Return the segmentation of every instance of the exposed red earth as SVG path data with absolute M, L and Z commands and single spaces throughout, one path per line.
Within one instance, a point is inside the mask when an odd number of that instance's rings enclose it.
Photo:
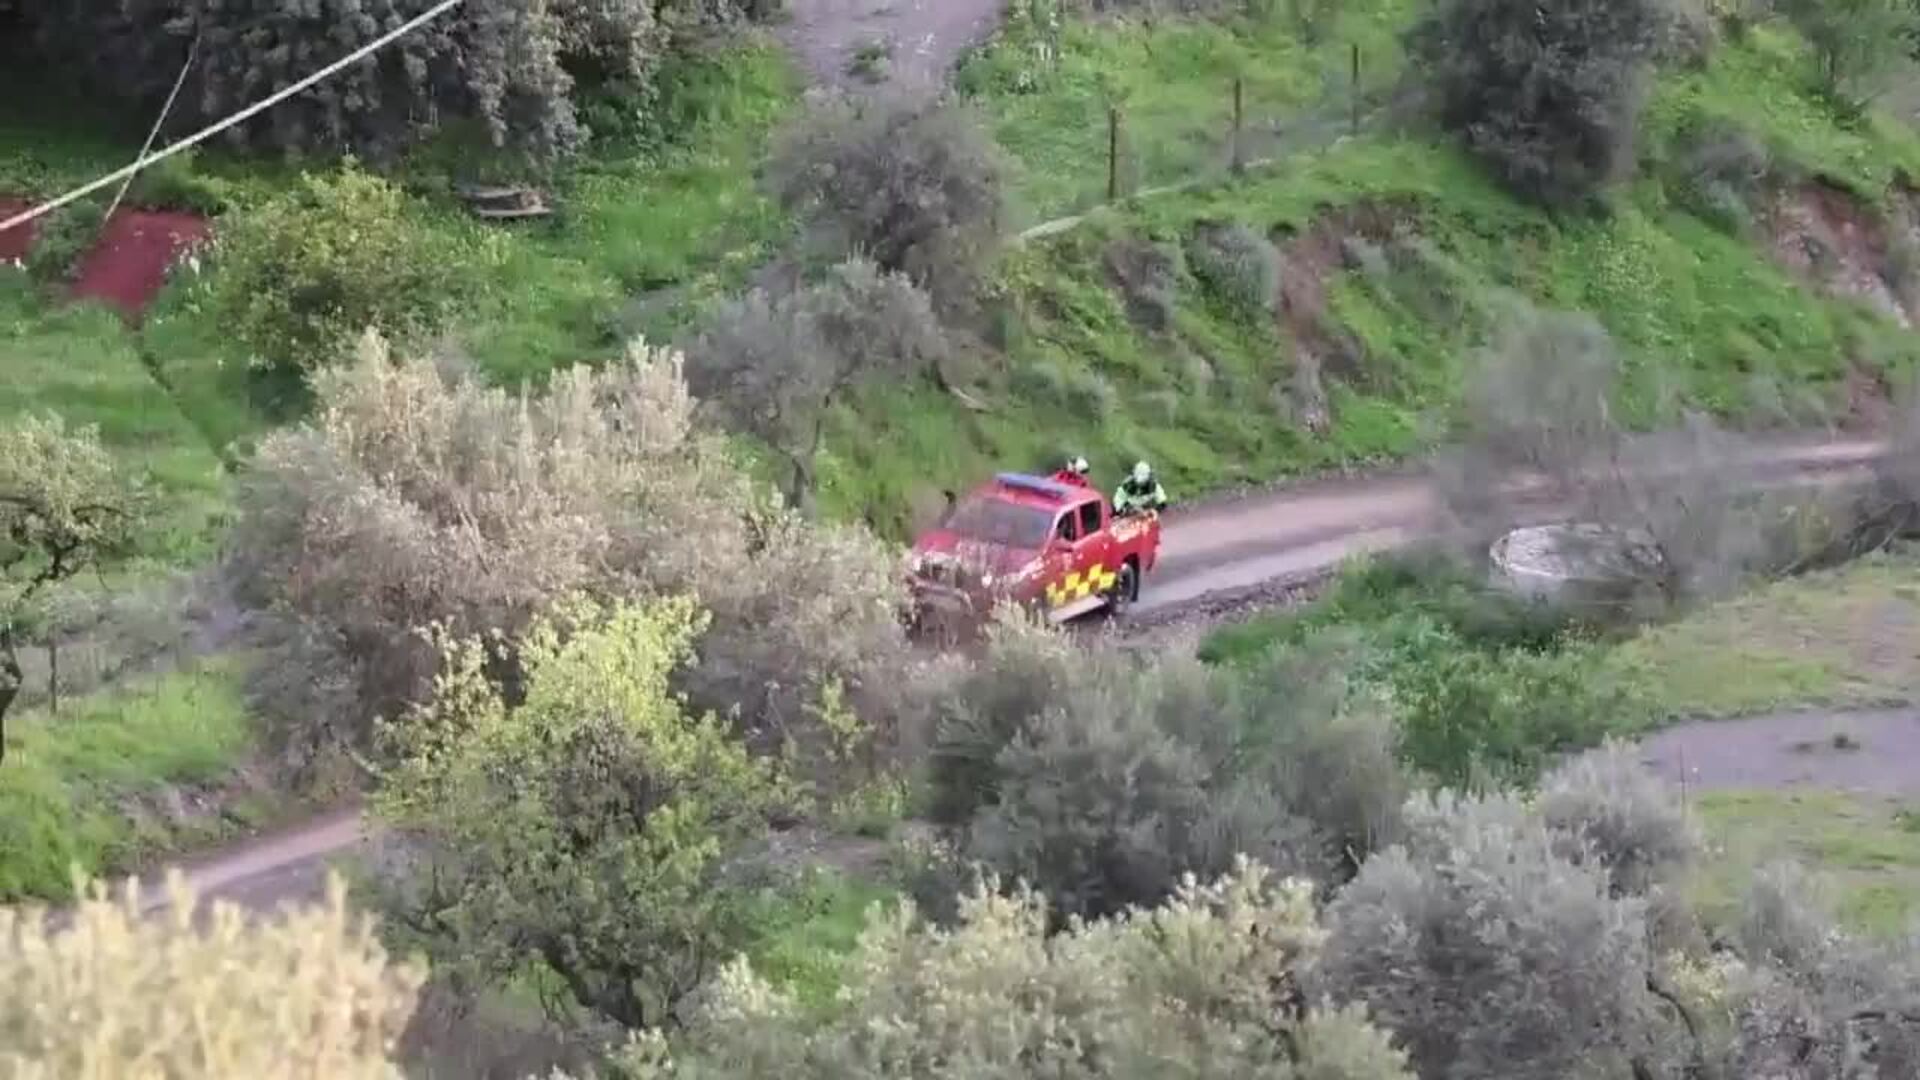
M 159 293 L 173 267 L 190 249 L 211 236 L 211 223 L 199 215 L 177 211 L 125 208 L 116 211 L 89 252 L 81 259 L 68 293 L 75 299 L 95 300 L 109 305 L 130 321 L 137 321 Z M 0 233 L 0 260 L 24 259 L 38 235 L 38 221 Z M 10 216 L 30 206 L 21 200 L 0 198 L 0 217 Z
M 38 222 L 30 222 L 0 233 L 0 262 L 10 262 L 25 259 L 38 232 Z M 31 208 L 29 204 L 21 200 L 0 196 L 0 219 L 8 218 Z

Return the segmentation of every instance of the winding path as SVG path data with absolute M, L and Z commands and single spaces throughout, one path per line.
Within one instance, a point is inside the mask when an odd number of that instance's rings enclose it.
M 1642 759 L 1657 775 L 1695 791 L 1781 789 L 1814 789 L 1899 798 L 1920 794 L 1920 708 L 1869 711 L 1794 711 L 1730 720 L 1699 720 L 1662 730 L 1641 741 Z
M 1409 472 L 1383 478 L 1331 480 L 1223 499 L 1170 512 L 1164 529 L 1161 566 L 1148 580 L 1134 617 L 1167 617 L 1231 594 L 1324 575 L 1354 555 L 1403 545 L 1435 529 L 1439 506 L 1434 489 L 1419 475 Z M 302 826 L 261 837 L 181 867 L 201 897 L 223 899 L 257 911 L 318 897 L 329 863 L 364 850 L 368 837 L 357 810 L 344 809 Z M 1798 442 L 1774 444 L 1737 466 L 1758 486 L 1833 482 L 1863 475 L 1880 448 L 1878 442 Z M 1700 743 L 1670 743 L 1696 769 L 1706 767 L 1715 745 L 1699 734 Z M 1553 507 L 1543 499 L 1533 505 L 1540 518 L 1552 517 Z M 1522 479 L 1509 486 L 1524 493 L 1539 486 Z M 150 910 L 165 907 L 166 899 L 153 889 Z M 1910 726 L 1920 741 L 1920 722 Z

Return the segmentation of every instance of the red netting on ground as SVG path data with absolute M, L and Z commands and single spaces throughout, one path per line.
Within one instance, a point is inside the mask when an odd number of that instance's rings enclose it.
M 36 223 L 29 223 L 0 233 L 0 262 L 8 262 L 23 259 L 30 248 L 36 232 Z M 19 200 L 0 197 L 0 220 L 30 208 L 30 204 Z
M 196 215 L 170 211 L 124 210 L 115 213 L 95 247 L 82 259 L 71 292 L 77 298 L 97 299 L 114 307 L 130 320 L 137 319 L 159 292 L 176 260 L 189 248 L 205 240 L 211 232 L 207 220 Z
M 161 289 L 171 268 L 190 247 L 207 239 L 211 231 L 208 220 L 190 213 L 137 209 L 117 210 L 95 245 L 81 261 L 69 293 L 77 299 L 94 299 L 110 305 L 130 320 L 137 320 Z M 37 234 L 36 222 L 0 233 L 0 262 L 25 258 Z M 0 218 L 28 208 L 31 204 L 16 199 L 0 198 Z

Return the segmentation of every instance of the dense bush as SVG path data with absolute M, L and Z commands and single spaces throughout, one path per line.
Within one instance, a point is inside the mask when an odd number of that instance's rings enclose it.
M 1734 929 L 1734 949 L 1707 963 L 1705 1004 L 1709 1014 L 1726 1019 L 1724 1045 L 1716 1048 L 1724 1076 L 1884 1077 L 1920 1075 L 1920 941 L 1866 942 L 1835 930 L 1835 911 L 1827 899 L 1822 882 L 1788 864 L 1764 868 L 1756 875 Z
M 853 258 L 837 266 L 824 279 L 779 296 L 759 290 L 721 306 L 687 347 L 689 381 L 695 392 L 725 414 L 735 428 L 754 435 L 784 458 L 789 470 L 784 490 L 791 504 L 805 506 L 813 488 L 812 466 L 821 444 L 828 410 L 861 385 L 878 381 L 903 382 L 932 374 L 946 349 L 945 336 L 927 295 L 902 274 L 881 270 L 865 258 Z
M 1405 1058 L 1359 1009 L 1309 1008 L 1296 994 L 1296 973 L 1311 962 L 1319 941 L 1311 890 L 1305 883 L 1272 884 L 1256 869 L 1244 868 L 1215 886 L 1188 882 L 1163 906 L 1049 936 L 1045 901 L 1024 892 L 1008 898 L 983 889 L 962 902 L 960 924 L 949 931 L 924 924 L 909 907 L 875 920 L 864 935 L 838 1008 L 808 1013 L 741 963 L 727 970 L 680 1043 L 649 1035 L 632 1049 L 627 1067 L 640 1078 L 848 1080 L 915 1077 L 1077 1080 L 1156 1076 L 1260 1076 L 1283 1080 L 1404 1080 Z
M 1693 213 L 1735 235 L 1744 237 L 1752 224 L 1753 206 L 1766 185 L 1775 179 L 1776 162 L 1767 146 L 1751 133 L 1724 120 L 1700 118 L 1681 132 L 1669 152 L 1676 159 L 1668 164 L 1673 174 L 1672 189 L 1679 202 Z
M 1543 822 L 1560 837 L 1560 855 L 1574 863 L 1590 857 L 1606 870 L 1615 896 L 1646 896 L 1658 888 L 1678 885 L 1700 852 L 1701 841 L 1695 826 L 1671 790 L 1641 765 L 1629 744 L 1614 744 L 1564 763 L 1542 780 L 1537 805 Z
M 388 1057 L 414 1006 L 420 973 L 391 964 L 368 925 L 349 912 L 336 881 L 323 905 L 264 921 L 250 921 L 238 910 L 219 904 L 197 929 L 187 921 L 197 901 L 176 881 L 171 915 L 156 918 L 140 914 L 137 895 L 120 904 L 95 892 L 59 927 L 42 914 L 0 908 L 0 1074 L 9 1077 L 109 1077 L 131 1080 L 195 1077 L 211 1080 L 291 1080 L 323 1076 L 343 1080 L 395 1080 L 400 1074 Z
M 421 209 L 396 185 L 350 166 L 334 174 L 305 174 L 295 188 L 227 220 L 215 249 L 221 272 L 212 277 L 211 311 L 228 333 L 248 350 L 256 368 L 288 377 L 311 372 L 341 358 L 356 336 L 373 326 L 388 333 L 409 334 L 431 329 L 476 282 L 471 256 L 453 249 L 449 239 L 421 223 Z
M 1253 315 L 1270 313 L 1278 301 L 1282 270 L 1280 253 L 1273 245 L 1242 223 L 1202 226 L 1191 237 L 1187 246 L 1187 263 L 1193 272 L 1209 289 L 1232 306 Z
M 1587 199 L 1631 164 L 1647 66 L 1669 24 L 1670 12 L 1664 0 L 1441 0 L 1411 31 L 1406 45 L 1425 89 L 1432 94 L 1438 119 L 1518 194 L 1550 204 L 1572 204 Z
M 562 605 L 554 620 L 533 625 L 519 647 L 520 691 L 510 705 L 488 675 L 492 645 L 483 639 L 445 643 L 446 662 L 432 700 L 387 729 L 394 766 L 383 778 L 380 812 L 392 825 L 425 844 L 426 867 L 412 867 L 388 898 L 395 920 L 420 936 L 440 971 L 479 985 L 504 985 L 537 964 L 557 975 L 579 1006 L 633 1029 L 666 1021 L 716 962 L 738 947 L 744 932 L 742 899 L 719 881 L 723 860 L 764 834 L 767 814 L 786 796 L 776 771 L 754 758 L 717 718 L 691 716 L 669 686 L 673 670 L 688 661 L 701 618 L 684 602 L 600 610 L 591 605 Z
M 82 200 L 52 214 L 39 222 L 34 244 L 26 259 L 26 271 L 35 280 L 47 285 L 65 285 L 75 277 L 81 262 L 96 243 L 105 224 L 105 206 L 95 200 Z
M 1548 1080 L 1636 1075 L 1667 1041 L 1645 983 L 1649 964 L 1644 901 L 1612 896 L 1605 869 L 1562 859 L 1556 835 L 1511 796 L 1465 801 L 1444 795 L 1416 797 L 1409 806 L 1409 844 L 1373 857 L 1330 906 L 1328 943 L 1315 973 L 1314 988 L 1340 1002 L 1365 1002 L 1408 1050 L 1421 1077 L 1493 1077 Z
M 771 188 L 784 205 L 804 216 L 815 241 L 835 257 L 858 254 L 871 258 L 884 270 L 904 274 L 929 294 L 944 312 L 967 306 L 1010 225 L 1005 200 L 1006 166 L 1001 153 L 977 119 L 957 104 L 941 98 L 887 95 L 824 104 L 790 131 L 775 150 L 769 173 Z
M 1385 687 L 1395 707 L 1400 754 L 1409 765 L 1441 783 L 1470 787 L 1530 782 L 1541 769 L 1565 752 L 1592 747 L 1633 721 L 1632 688 L 1607 677 L 1596 652 L 1576 647 L 1556 652 L 1534 652 L 1522 649 L 1478 650 L 1456 636 L 1416 619 L 1389 626 L 1386 647 L 1374 658 L 1379 670 L 1369 675 Z
M 438 623 L 459 638 L 492 633 L 509 645 L 549 603 L 576 590 L 604 598 L 692 595 L 713 618 L 683 687 L 765 745 L 805 743 L 816 733 L 810 706 L 828 684 L 841 684 L 862 717 L 891 715 L 882 700 L 900 691 L 908 665 L 897 613 L 896 565 L 880 544 L 860 531 L 806 524 L 767 505 L 713 437 L 695 432 L 678 354 L 635 347 L 621 363 L 556 372 L 543 396 L 509 394 L 413 358 L 397 362 L 378 338 L 368 338 L 358 362 L 318 375 L 319 414 L 311 423 L 270 436 L 243 482 L 228 570 L 244 603 L 259 612 L 254 697 L 299 764 L 316 764 L 364 741 L 373 715 L 393 716 L 425 695 L 438 660 L 416 628 Z
M 1328 884 L 1340 876 L 1343 860 L 1361 858 L 1394 829 L 1394 810 L 1407 789 L 1384 725 L 1364 715 L 1342 716 L 1329 698 L 1304 691 L 1309 684 L 1298 672 L 1268 671 L 1244 679 L 1180 660 L 1144 660 L 1108 645 L 1080 650 L 1044 630 L 1009 621 L 995 628 L 985 656 L 943 700 L 929 766 L 933 815 L 953 830 L 959 857 L 1036 886 L 1065 914 L 1102 915 L 1162 899 L 1184 873 L 1219 874 L 1237 854 L 1249 854 Z M 1335 791 L 1326 782 L 1336 777 L 1354 786 Z
M 576 146 L 585 135 L 575 112 L 575 83 L 622 82 L 640 102 L 677 30 L 744 16 L 765 5 L 753 0 L 470 0 L 366 60 L 236 128 L 234 138 L 255 145 L 289 150 L 354 151 L 387 159 L 447 121 L 476 121 L 497 144 L 545 158 Z M 182 96 L 178 113 L 201 123 L 224 117 L 394 29 L 429 6 L 408 0 L 23 0 L 23 12 L 45 55 L 58 58 L 131 103 L 157 106 L 179 73 L 191 40 L 201 38 L 193 71 L 193 91 Z

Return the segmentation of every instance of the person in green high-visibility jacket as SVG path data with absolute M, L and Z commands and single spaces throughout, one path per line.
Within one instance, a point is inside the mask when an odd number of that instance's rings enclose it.
M 1167 506 L 1169 499 L 1147 462 L 1141 460 L 1134 467 L 1130 476 L 1120 484 L 1112 500 L 1115 514 L 1119 515 L 1162 510 Z

